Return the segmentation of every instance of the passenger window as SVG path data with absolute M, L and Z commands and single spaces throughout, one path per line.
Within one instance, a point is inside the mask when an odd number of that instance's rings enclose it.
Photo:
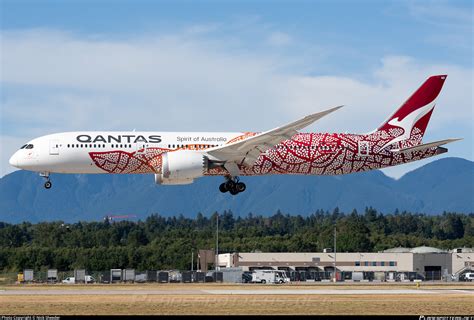
M 71 145 L 67 144 L 67 148 L 71 147 L 69 146 Z
M 94 148 L 96 148 L 96 144 L 94 144 Z

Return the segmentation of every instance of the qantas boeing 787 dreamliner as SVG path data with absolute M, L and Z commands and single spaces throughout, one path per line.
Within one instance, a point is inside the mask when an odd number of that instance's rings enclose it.
M 341 107 L 336 107 L 307 116 L 299 120 L 265 132 L 125 132 L 70 132 L 47 135 L 32 140 L 20 148 L 9 160 L 10 164 L 18 168 L 39 172 L 46 179 L 45 188 L 51 188 L 50 173 L 87 173 L 154 174 L 156 183 L 166 185 L 190 184 L 198 177 L 217 175 L 225 176 L 225 181 L 219 186 L 220 192 L 229 192 L 234 195 L 245 190 L 245 184 L 239 181 L 239 176 L 275 174 L 338 175 L 388 167 L 423 159 L 448 151 L 440 146 L 459 139 L 450 139 L 422 144 L 422 139 L 435 106 L 435 101 L 446 79 L 446 75 L 437 75 L 427 79 L 422 85 L 400 108 L 374 131 L 366 134 L 318 133 L 299 133 L 298 131 Z

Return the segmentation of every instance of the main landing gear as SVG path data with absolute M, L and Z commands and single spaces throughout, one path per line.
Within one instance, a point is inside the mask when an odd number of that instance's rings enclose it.
M 242 182 L 240 182 L 238 177 L 226 177 L 226 182 L 222 183 L 219 187 L 219 190 L 223 193 L 229 192 L 230 194 L 235 195 L 246 190 L 246 185 Z
M 40 173 L 40 176 L 46 179 L 46 182 L 44 184 L 44 188 L 46 189 L 50 189 L 52 186 L 52 184 L 49 177 L 49 173 L 45 172 L 47 173 Z

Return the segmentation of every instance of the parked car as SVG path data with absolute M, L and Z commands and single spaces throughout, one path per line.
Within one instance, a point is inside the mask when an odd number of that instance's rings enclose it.
M 147 280 L 147 274 L 143 273 L 140 273 L 135 275 L 135 282 L 140 283 L 145 283 Z
M 169 282 L 172 283 L 174 282 L 175 283 L 181 282 L 182 279 L 182 275 L 180 271 L 174 270 L 172 270 L 168 272 L 169 276 Z

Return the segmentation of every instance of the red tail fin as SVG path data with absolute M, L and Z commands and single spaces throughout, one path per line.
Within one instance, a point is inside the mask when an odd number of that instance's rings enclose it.
M 435 100 L 440 92 L 446 79 L 447 75 L 436 75 L 427 79 L 422 85 L 391 117 L 378 128 L 378 130 L 389 130 L 394 127 L 402 128 L 404 130 L 403 139 L 407 139 L 409 138 L 413 128 L 415 127 L 421 131 L 421 135 L 423 135 L 425 131 L 435 105 Z

